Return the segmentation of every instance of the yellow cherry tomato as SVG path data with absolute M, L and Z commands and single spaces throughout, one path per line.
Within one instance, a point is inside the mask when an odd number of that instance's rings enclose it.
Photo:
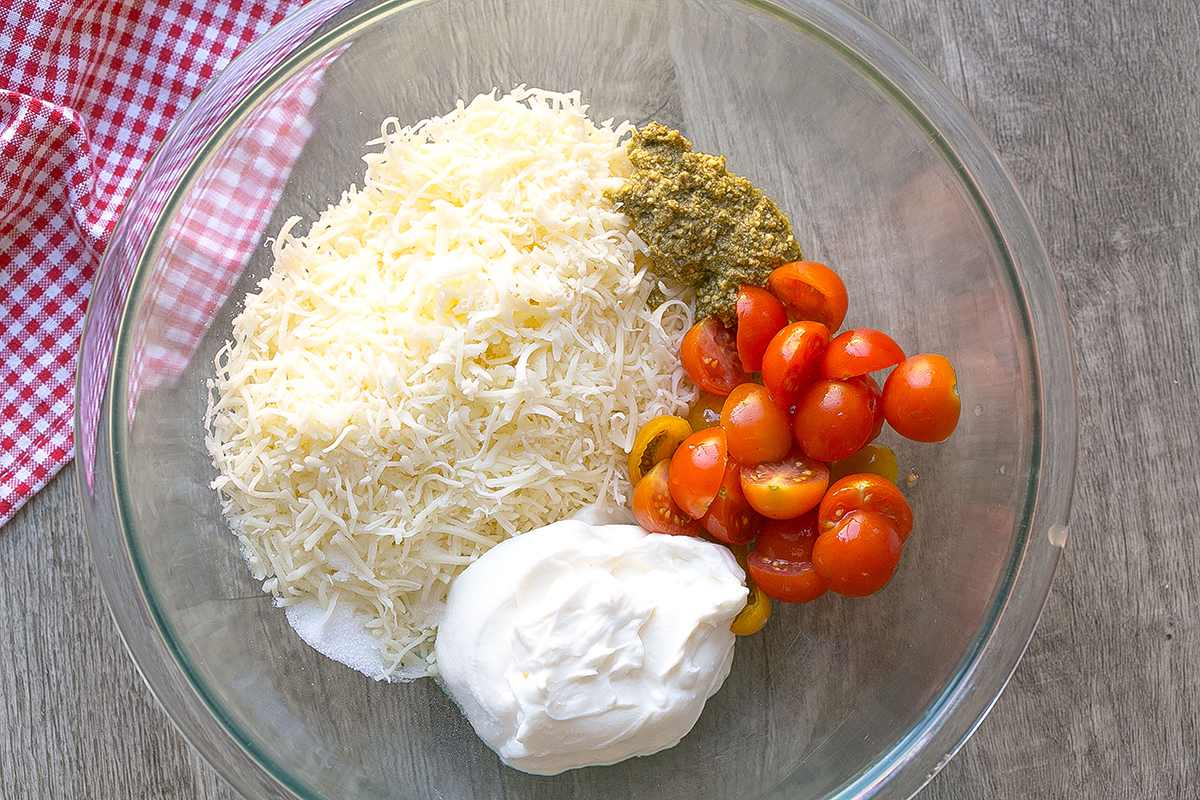
M 697 431 L 711 427 L 715 427 L 721 423 L 721 413 L 726 397 L 718 395 L 702 392 L 689 410 L 687 419 L 693 430 Z
M 687 420 L 681 417 L 669 415 L 663 415 L 650 420 L 640 431 L 628 456 L 628 468 L 631 482 L 636 486 L 644 475 L 650 471 L 656 464 L 671 457 L 682 442 L 692 434 L 692 429 Z
M 759 587 L 752 582 L 748 582 L 750 592 L 747 604 L 743 610 L 735 617 L 731 624 L 731 631 L 738 636 L 747 636 L 756 633 L 764 627 L 771 615 L 771 600 Z
M 898 467 L 896 457 L 893 451 L 885 445 L 869 443 L 852 455 L 830 465 L 830 485 L 851 474 L 868 473 L 877 475 L 893 483 L 898 481 Z

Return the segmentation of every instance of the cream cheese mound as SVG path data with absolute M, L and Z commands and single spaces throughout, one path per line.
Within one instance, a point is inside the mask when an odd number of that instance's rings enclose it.
M 492 548 L 454 580 L 435 646 L 442 681 L 482 739 L 511 767 L 534 774 L 552 775 L 577 767 L 605 765 L 672 747 L 694 726 L 707 700 L 723 683 L 731 667 L 735 637 L 729 625 L 747 601 L 743 572 L 728 549 L 696 538 L 648 533 L 637 525 L 594 525 L 570 518 L 518 536 Z

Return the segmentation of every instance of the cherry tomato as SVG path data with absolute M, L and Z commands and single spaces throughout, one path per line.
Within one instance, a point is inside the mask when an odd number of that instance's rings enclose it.
M 874 415 L 869 392 L 861 383 L 830 380 L 818 380 L 811 384 L 798 399 L 793 416 L 793 431 L 796 442 L 802 451 L 810 457 L 822 461 L 835 461 L 850 456 L 868 442 L 874 426 Z
M 885 382 L 882 395 L 882 408 L 887 421 L 901 436 L 918 442 L 939 442 L 949 438 L 957 426 L 960 410 L 960 399 L 957 391 L 955 371 L 949 360 L 938 354 L 919 354 L 908 358 L 893 370 Z
M 706 511 L 699 519 L 700 525 L 713 537 L 727 544 L 735 545 L 749 543 L 755 539 L 763 521 L 762 517 L 746 500 L 740 483 L 740 466 L 733 460 L 729 458 L 721 484 Z
M 763 628 L 769 619 L 771 612 L 771 599 L 761 588 L 750 582 L 748 586 L 749 594 L 747 604 L 731 623 L 730 630 L 737 636 L 747 636 L 756 633 Z
M 913 517 L 910 506 L 895 484 L 875 474 L 861 473 L 844 477 L 830 486 L 820 504 L 818 512 L 819 530 L 823 533 L 833 529 L 849 514 L 856 511 L 868 511 L 887 517 L 895 526 L 901 542 L 907 539 L 913 528 Z
M 824 463 L 809 458 L 797 449 L 793 449 L 781 461 L 763 462 L 751 467 L 745 465 L 741 469 L 741 486 L 746 499 L 755 510 L 771 519 L 791 519 L 817 507 L 828 485 L 828 468 Z
M 726 433 L 729 453 L 732 458 L 744 465 L 753 465 L 763 461 L 778 461 L 785 457 L 791 448 L 791 422 L 788 413 L 773 403 L 766 388 L 758 384 L 748 383 L 736 387 L 727 398 L 721 414 L 721 424 Z
M 697 431 L 719 425 L 721 421 L 721 412 L 726 399 L 725 396 L 702 392 L 689 409 L 687 419 L 693 431 Z
M 734 387 L 749 380 L 750 376 L 742 367 L 737 352 L 735 336 L 718 317 L 710 316 L 693 326 L 683 337 L 680 358 L 684 370 L 695 384 L 702 390 L 723 396 L 728 394 Z
M 672 499 L 669 488 L 669 461 L 659 461 L 636 485 L 633 493 L 632 504 L 633 515 L 640 526 L 651 532 L 678 535 L 700 536 L 703 530 L 699 523 L 687 515 Z
M 837 330 L 844 320 L 848 306 L 848 298 L 845 286 L 840 277 L 826 265 L 811 261 L 799 261 L 785 264 L 774 270 L 768 278 L 768 288 L 784 305 L 790 320 L 809 320 L 823 323 L 831 332 Z
M 875 443 L 869 443 L 852 455 L 830 465 L 830 477 L 831 485 L 846 476 L 861 473 L 870 473 L 878 475 L 891 483 L 898 481 L 898 466 L 895 454 L 889 447 Z
M 792 520 L 769 520 L 765 522 L 752 551 L 747 557 L 747 571 L 753 582 L 772 598 L 787 602 L 808 603 L 824 595 L 827 589 L 825 582 L 815 571 L 812 560 L 812 552 L 817 539 L 816 518 L 812 511 Z
M 842 380 L 889 368 L 903 361 L 905 357 L 904 352 L 896 342 L 884 333 L 873 329 L 858 328 L 845 331 L 833 338 L 823 356 L 821 368 L 821 378 Z
M 770 341 L 763 356 L 762 371 L 763 382 L 775 404 L 784 410 L 794 406 L 801 393 L 818 375 L 821 357 L 829 341 L 829 330 L 821 322 L 799 321 L 784 327 Z
M 739 290 L 735 307 L 737 318 L 736 343 L 738 355 L 743 369 L 751 373 L 761 371 L 763 354 L 769 342 L 779 330 L 788 324 L 788 316 L 781 302 L 765 289 L 750 285 L 742 285 Z
M 812 552 L 812 561 L 815 572 L 833 592 L 850 597 L 861 597 L 873 594 L 883 588 L 893 575 L 898 564 L 902 549 L 900 538 L 892 521 L 883 515 L 867 511 L 854 511 L 843 518 L 836 527 L 821 534 L 817 539 Z
M 635 486 L 651 467 L 659 462 L 670 458 L 679 445 L 693 432 L 687 420 L 677 416 L 664 415 L 655 418 L 646 423 L 640 431 L 628 456 L 628 468 L 631 481 Z
M 671 459 L 668 479 L 671 496 L 683 511 L 692 518 L 698 518 L 704 515 L 717 493 L 723 481 L 728 461 L 726 436 L 723 428 L 717 427 L 702 430 L 692 434 L 676 449 Z

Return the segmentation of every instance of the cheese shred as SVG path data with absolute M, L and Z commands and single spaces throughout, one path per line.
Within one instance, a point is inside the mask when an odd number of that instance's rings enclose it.
M 592 123 L 578 94 L 520 88 L 508 95 L 484 94 L 444 115 L 405 127 L 388 118 L 368 155 L 363 189 L 352 187 L 301 237 L 290 219 L 273 244 L 275 263 L 234 321 L 232 338 L 217 356 L 207 415 L 207 444 L 218 474 L 213 483 L 251 571 L 282 607 L 315 598 L 328 614 L 344 603 L 368 617 L 390 680 L 407 680 L 436 673 L 432 644 L 451 580 L 495 543 L 595 505 L 603 511 L 628 505 L 631 490 L 622 464 L 640 427 L 656 415 L 681 412 L 695 395 L 678 364 L 679 342 L 692 321 L 686 295 L 657 284 L 669 300 L 651 311 L 644 246 L 604 193 L 619 187 L 632 170 L 622 139 L 630 126 Z

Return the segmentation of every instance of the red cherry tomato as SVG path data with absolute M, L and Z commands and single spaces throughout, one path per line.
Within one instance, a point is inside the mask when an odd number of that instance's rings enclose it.
M 671 457 L 668 480 L 671 496 L 683 511 L 692 518 L 699 518 L 706 512 L 721 486 L 728 461 L 726 434 L 722 428 L 716 427 L 697 431 L 682 442 Z
M 755 540 L 764 518 L 750 506 L 743 493 L 740 481 L 740 466 L 730 458 L 728 462 L 723 480 L 707 510 L 699 520 L 700 525 L 711 535 L 721 541 L 732 545 L 745 544 Z
M 801 450 L 811 458 L 828 462 L 846 458 L 856 452 L 869 441 L 874 425 L 874 415 L 869 390 L 860 382 L 818 380 L 811 384 L 798 399 L 793 416 L 793 431 L 795 439 Z
M 833 592 L 850 597 L 863 597 L 879 591 L 891 578 L 898 564 L 902 549 L 900 538 L 892 521 L 883 515 L 867 511 L 854 511 L 843 518 L 835 528 L 820 535 L 814 545 L 812 557 L 815 572 Z
M 685 372 L 700 389 L 718 395 L 727 395 L 736 386 L 749 380 L 750 376 L 742 367 L 737 352 L 735 336 L 718 317 L 711 316 L 694 325 L 685 335 L 681 344 L 680 359 Z
M 765 520 L 753 549 L 747 556 L 747 571 L 751 579 L 769 597 L 786 602 L 808 603 L 825 594 L 827 588 L 823 580 L 817 575 L 812 562 L 812 550 L 817 539 L 816 518 L 812 511 L 792 520 Z
M 744 465 L 753 465 L 763 461 L 777 461 L 783 459 L 791 448 L 791 422 L 788 413 L 773 403 L 766 388 L 758 384 L 748 383 L 736 387 L 727 398 L 721 414 L 721 425 L 726 430 L 729 456 Z
M 886 517 L 892 521 L 902 542 L 907 539 L 913 529 L 913 516 L 909 504 L 895 484 L 878 475 L 867 473 L 847 475 L 830 486 L 820 504 L 818 512 L 819 531 L 823 533 L 836 527 L 845 516 L 855 511 L 869 511 Z
M 961 404 L 957 389 L 955 372 L 949 360 L 938 354 L 919 354 L 908 358 L 893 370 L 885 382 L 882 394 L 882 408 L 887 421 L 901 436 L 918 442 L 939 442 L 949 438 L 957 426 Z
M 777 332 L 789 323 L 784 306 L 766 289 L 750 285 L 742 285 L 739 290 L 735 307 L 737 317 L 736 348 L 743 369 L 748 373 L 758 372 L 762 367 L 762 358 L 767 345 Z
M 773 271 L 768 278 L 768 289 L 784 304 L 790 320 L 810 320 L 820 322 L 832 332 L 837 330 L 844 320 L 848 307 L 848 298 L 845 286 L 840 277 L 826 265 L 811 261 L 799 261 L 785 264 Z
M 829 342 L 829 330 L 822 323 L 810 321 L 799 321 L 784 327 L 770 341 L 763 356 L 762 371 L 763 382 L 775 404 L 784 410 L 794 406 L 801 392 L 818 376 L 822 354 Z
M 905 356 L 899 345 L 887 335 L 874 329 L 860 328 L 846 331 L 833 338 L 824 354 L 821 367 L 821 378 L 842 380 L 889 368 L 903 361 Z
M 639 525 L 651 532 L 678 535 L 699 536 L 703 530 L 699 523 L 686 514 L 672 499 L 669 488 L 669 461 L 660 461 L 644 475 L 634 488 L 632 500 L 633 514 Z
M 771 462 L 763 462 L 753 466 L 743 466 L 741 470 L 741 483 L 744 495 L 753 508 L 770 519 L 792 519 L 816 507 L 823 496 L 828 485 L 828 467 L 824 463 L 809 458 L 797 449 L 793 449 L 783 460 Z

